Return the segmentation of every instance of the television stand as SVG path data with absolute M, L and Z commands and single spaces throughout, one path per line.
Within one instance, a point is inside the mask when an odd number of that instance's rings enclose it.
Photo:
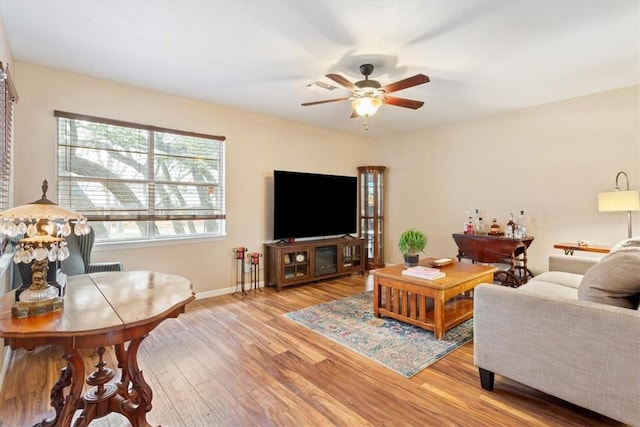
M 287 286 L 295 285 L 356 273 L 364 274 L 365 263 L 364 252 L 364 240 L 350 236 L 352 239 L 339 238 L 304 241 L 289 243 L 285 242 L 269 243 L 264 243 L 265 265 L 265 283 L 271 286 L 276 286 L 277 291 Z
M 350 234 L 344 234 L 344 235 L 340 237 L 343 239 L 356 239 L 356 237 L 355 237 Z

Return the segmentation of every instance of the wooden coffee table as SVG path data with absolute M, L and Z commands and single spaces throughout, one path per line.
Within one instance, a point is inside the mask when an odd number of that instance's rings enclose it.
M 432 331 L 437 339 L 442 339 L 446 331 L 473 317 L 473 290 L 479 283 L 492 283 L 496 267 L 455 261 L 452 264 L 439 268 L 446 273 L 446 277 L 431 281 L 402 275 L 403 265 L 396 265 L 371 271 L 374 277 L 374 317 L 387 316 Z M 423 259 L 420 264 L 428 266 L 434 258 Z

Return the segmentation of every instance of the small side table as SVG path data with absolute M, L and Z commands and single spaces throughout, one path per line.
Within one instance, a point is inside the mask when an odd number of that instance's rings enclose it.
M 574 251 L 580 251 L 596 253 L 609 253 L 612 246 L 600 245 L 580 245 L 577 243 L 568 243 L 564 242 L 555 244 L 554 243 L 554 248 L 563 250 L 566 255 L 574 255 Z

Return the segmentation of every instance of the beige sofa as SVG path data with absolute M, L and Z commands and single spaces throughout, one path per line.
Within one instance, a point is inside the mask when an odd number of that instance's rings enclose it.
M 490 284 L 480 284 L 474 291 L 474 361 L 480 372 L 481 387 L 493 390 L 495 373 L 627 424 L 640 426 L 640 311 L 636 308 L 625 308 L 588 300 L 583 285 L 578 299 L 580 285 L 587 276 L 593 283 L 593 277 L 603 269 L 604 260 L 600 261 L 592 258 L 567 256 L 552 256 L 549 260 L 549 272 L 542 273 L 517 289 Z M 630 272 L 627 268 L 615 271 Z

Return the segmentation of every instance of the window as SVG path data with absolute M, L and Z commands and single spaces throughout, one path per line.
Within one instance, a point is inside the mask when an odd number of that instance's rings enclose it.
M 57 117 L 58 155 L 58 203 L 82 213 L 88 218 L 96 233 L 96 241 L 101 242 L 160 239 L 209 235 L 223 235 L 225 231 L 225 196 L 224 191 L 225 137 L 199 134 L 56 111 L 53 115 Z
M 17 93 L 10 77 L 9 72 L 0 61 L 0 211 L 6 210 L 9 206 L 9 194 L 11 178 L 11 145 L 12 139 L 11 135 L 12 129 L 12 124 L 13 102 L 17 101 Z
M 13 103 L 17 101 L 17 93 L 11 79 L 8 68 L 5 68 L 0 61 L 0 212 L 9 208 L 9 198 L 12 179 L 11 174 L 12 119 L 13 111 Z M 0 255 L 2 254 L 7 242 L 3 234 L 0 232 Z

